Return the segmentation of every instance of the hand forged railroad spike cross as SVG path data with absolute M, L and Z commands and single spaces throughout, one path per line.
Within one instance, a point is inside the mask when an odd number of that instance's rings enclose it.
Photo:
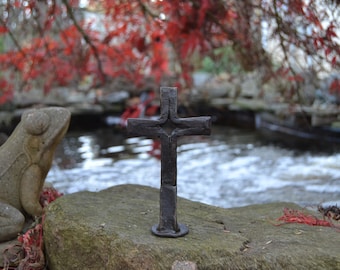
M 178 118 L 177 113 L 177 87 L 160 87 L 160 102 L 161 110 L 159 120 L 139 119 L 128 119 L 127 124 L 127 131 L 129 136 L 143 136 L 151 138 L 156 137 L 160 138 L 161 144 L 161 176 L 160 199 L 160 215 L 159 224 L 154 225 L 151 230 L 154 235 L 162 237 L 170 237 L 174 238 L 186 235 L 189 231 L 187 226 L 177 223 L 177 215 L 176 211 L 177 205 L 177 138 L 181 136 L 190 135 L 210 135 L 211 129 L 211 117 L 204 116 L 198 117 Z

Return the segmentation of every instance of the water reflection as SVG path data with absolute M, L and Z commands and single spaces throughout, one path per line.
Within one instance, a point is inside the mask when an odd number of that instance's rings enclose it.
M 261 140 L 255 132 L 215 127 L 210 137 L 204 136 L 197 136 L 187 137 L 179 140 L 178 155 L 178 195 L 190 199 L 218 206 L 227 207 L 243 206 L 249 204 L 279 201 L 288 201 L 297 203 L 304 206 L 317 204 L 326 201 L 334 201 L 339 200 L 340 188 L 340 153 L 319 153 L 303 152 L 268 144 Z M 54 166 L 49 173 L 47 181 L 52 182 L 59 191 L 66 193 L 71 193 L 83 190 L 98 191 L 114 185 L 129 183 L 146 185 L 158 188 L 160 184 L 160 161 L 149 153 L 154 147 L 153 140 L 140 138 L 126 138 L 123 133 L 115 133 L 110 129 L 102 129 L 94 132 L 82 133 L 70 132 L 57 150 Z

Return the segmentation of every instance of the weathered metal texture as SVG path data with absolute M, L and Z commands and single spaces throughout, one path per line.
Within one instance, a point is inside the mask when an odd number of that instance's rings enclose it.
M 202 117 L 178 118 L 177 113 L 177 88 L 173 87 L 161 87 L 160 92 L 161 110 L 159 120 L 137 119 L 128 119 L 127 129 L 129 136 L 144 136 L 153 138 L 156 137 L 160 138 L 161 144 L 161 177 L 160 200 L 160 217 L 159 224 L 153 225 L 152 230 L 153 234 L 163 237 L 177 237 L 182 236 L 188 233 L 188 229 L 185 225 L 177 223 L 177 138 L 181 136 L 190 135 L 209 135 L 211 131 L 211 118 L 206 116 Z

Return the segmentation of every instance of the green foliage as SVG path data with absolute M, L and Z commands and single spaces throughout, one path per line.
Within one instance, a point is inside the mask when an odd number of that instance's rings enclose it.
M 204 57 L 200 65 L 200 70 L 205 72 L 214 73 L 218 74 L 222 72 L 234 73 L 238 73 L 238 74 L 243 72 L 243 70 L 236 58 L 235 53 L 232 47 L 230 46 L 226 46 L 224 47 L 218 48 L 214 50 L 208 55 Z
M 4 48 L 5 50 L 4 45 L 4 40 L 3 36 L 0 36 L 0 53 L 3 53 L 5 51 Z

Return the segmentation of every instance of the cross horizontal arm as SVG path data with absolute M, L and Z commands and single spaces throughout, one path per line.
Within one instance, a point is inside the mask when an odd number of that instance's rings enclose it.
M 160 136 L 158 135 L 165 133 L 160 125 L 160 121 L 155 120 L 141 119 L 131 119 L 133 118 L 129 119 L 127 123 L 129 128 L 127 130 L 129 136 L 138 136 L 155 137 Z
M 203 117 L 178 118 L 174 119 L 173 120 L 174 124 L 175 122 L 176 128 L 173 132 L 177 137 L 188 135 L 210 135 L 211 131 L 211 117 L 201 116 Z

